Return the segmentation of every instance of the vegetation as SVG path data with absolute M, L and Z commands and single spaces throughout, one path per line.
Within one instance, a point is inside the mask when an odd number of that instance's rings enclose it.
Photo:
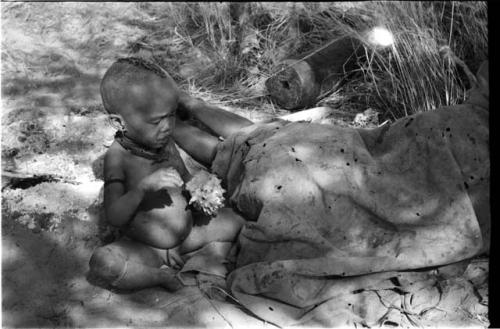
M 387 49 L 375 49 L 367 45 L 362 56 L 358 60 L 359 66 L 339 84 L 325 88 L 317 103 L 354 112 L 372 108 L 392 118 L 461 102 L 470 83 L 466 70 L 456 63 L 463 61 L 473 73 L 488 56 L 487 2 L 390 2 L 295 3 L 123 3 L 92 4 L 74 3 L 4 3 L 2 12 L 4 36 L 2 45 L 3 77 L 28 76 L 30 81 L 41 75 L 55 76 L 59 73 L 71 74 L 71 70 L 100 74 L 115 57 L 129 55 L 150 57 L 165 67 L 183 87 L 198 95 L 215 102 L 265 110 L 273 106 L 266 96 L 264 81 L 271 76 L 282 59 L 315 49 L 341 35 L 349 35 L 363 39 L 367 30 L 376 26 L 384 26 L 394 34 L 395 44 Z M 21 87 L 4 83 L 4 92 Z
M 204 3 L 64 2 L 1 2 L 2 128 L 2 176 L 3 320 L 6 327 L 157 326 L 167 321 L 170 326 L 205 326 L 214 313 L 205 313 L 206 298 L 198 296 L 175 299 L 169 293 L 114 294 L 89 284 L 83 275 L 95 246 L 112 241 L 116 237 L 102 219 L 103 155 L 113 140 L 114 130 L 107 122 L 99 93 L 99 83 L 105 71 L 117 57 L 136 56 L 150 58 L 163 66 L 185 90 L 210 102 L 256 120 L 289 113 L 275 106 L 267 95 L 264 82 L 273 75 L 283 59 L 302 55 L 315 50 L 340 36 L 351 36 L 366 41 L 366 31 L 376 26 L 384 26 L 394 33 L 394 47 L 375 48 L 364 42 L 354 71 L 347 72 L 343 80 L 324 86 L 316 104 L 334 107 L 335 123 L 348 125 L 359 111 L 371 113 L 355 122 L 371 120 L 376 110 L 384 120 L 461 102 L 472 79 L 467 71 L 475 72 L 481 61 L 488 58 L 487 2 L 389 2 L 271 3 L 246 3 L 208 2 Z M 476 318 L 486 325 L 487 298 L 476 306 L 476 313 L 462 315 Z M 238 312 L 227 311 L 228 320 L 217 310 L 220 317 L 210 326 L 221 327 L 240 316 Z M 480 279 L 481 289 L 479 295 L 487 297 L 487 280 Z M 257 323 L 249 316 L 240 319 L 252 327 Z M 477 270 L 481 278 L 487 277 L 487 270 Z

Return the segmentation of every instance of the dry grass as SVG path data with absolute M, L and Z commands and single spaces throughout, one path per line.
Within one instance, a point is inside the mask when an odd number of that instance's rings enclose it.
M 456 59 L 462 60 L 474 73 L 481 61 L 488 58 L 486 2 L 392 2 L 280 3 L 246 3 L 239 23 L 232 20 L 230 3 L 2 3 L 2 63 L 4 95 L 20 95 L 28 91 L 33 84 L 57 84 L 58 79 L 89 77 L 86 95 L 72 94 L 83 102 L 100 102 L 91 84 L 95 84 L 104 71 L 116 57 L 129 55 L 149 57 L 163 65 L 183 87 L 195 93 L 201 90 L 205 98 L 228 105 L 270 112 L 274 111 L 274 105 L 266 96 L 264 81 L 275 72 L 275 67 L 284 58 L 312 50 L 339 36 L 348 35 L 363 38 L 366 30 L 375 26 L 386 26 L 395 36 L 395 45 L 389 49 L 381 50 L 366 46 L 364 55 L 358 58 L 359 68 L 347 75 L 345 81 L 325 87 L 316 105 L 326 105 L 354 112 L 373 108 L 392 118 L 461 102 L 469 85 L 466 73 L 456 65 Z M 76 106 L 77 102 L 57 102 L 57 91 L 51 90 L 54 103 L 60 106 Z
M 427 2 L 247 3 L 247 10 L 241 26 L 232 22 L 229 3 L 165 3 L 1 2 L 2 20 L 2 169 L 37 175 L 54 174 L 79 183 L 46 182 L 27 189 L 5 189 L 2 195 L 2 212 L 10 256 L 5 265 L 8 282 L 4 303 L 7 327 L 73 325 L 73 321 L 107 326 L 122 323 L 132 326 L 157 319 L 135 307 L 133 317 L 112 307 L 96 313 L 106 303 L 129 307 L 126 300 L 88 289 L 82 275 L 98 236 L 112 236 L 94 225 L 81 224 L 82 219 L 97 224 L 101 203 L 103 154 L 113 139 L 114 130 L 106 124 L 99 92 L 99 82 L 105 71 L 117 57 L 132 55 L 152 58 L 163 66 L 181 86 L 195 95 L 255 120 L 284 113 L 267 98 L 263 82 L 275 72 L 275 67 L 284 58 L 310 51 L 341 35 L 364 37 L 362 32 L 373 26 L 384 25 L 392 30 L 396 38 L 395 47 L 382 51 L 366 48 L 365 56 L 358 57 L 359 67 L 335 86 L 325 86 L 317 105 L 327 104 L 337 109 L 335 114 L 346 118 L 371 107 L 392 118 L 460 102 L 468 85 L 467 76 L 454 64 L 459 58 L 474 72 L 482 60 L 488 58 L 486 2 Z M 61 224 L 62 236 L 26 233 L 17 223 L 40 230 L 50 230 Z M 45 257 L 25 258 L 40 253 L 53 256 L 47 266 Z M 451 52 L 440 52 L 441 46 L 448 46 L 456 56 L 450 56 Z M 68 305 L 62 313 L 53 308 Z M 157 314 L 162 320 L 165 315 L 163 311 Z M 32 273 L 41 274 L 33 281 Z M 18 264 L 34 265 L 25 268 Z
M 303 53 L 319 47 L 329 41 L 343 35 L 349 35 L 363 39 L 365 30 L 375 26 L 384 26 L 394 33 L 395 45 L 389 49 L 381 50 L 366 46 L 364 56 L 359 58 L 359 69 L 351 73 L 340 85 L 326 86 L 317 105 L 325 104 L 358 112 L 371 107 L 394 119 L 417 112 L 462 102 L 470 85 L 466 74 L 454 59 L 462 60 L 474 73 L 480 62 L 488 57 L 486 2 L 368 2 L 334 4 L 328 3 L 254 3 L 245 5 L 247 17 L 242 19 L 244 27 L 239 30 L 237 24 L 232 24 L 228 4 L 172 4 L 172 22 L 193 48 L 201 49 L 210 63 L 191 78 L 194 83 L 222 97 L 233 98 L 239 106 L 269 105 L 263 81 L 275 73 L 275 67 L 283 58 Z M 238 51 L 232 52 L 236 41 L 240 42 Z

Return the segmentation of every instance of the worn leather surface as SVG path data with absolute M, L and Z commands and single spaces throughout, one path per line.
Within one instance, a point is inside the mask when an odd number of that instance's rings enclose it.
M 490 178 L 487 71 L 479 80 L 485 82 L 472 91 L 466 103 L 406 117 L 390 125 L 370 130 L 348 128 L 300 122 L 294 123 L 283 121 L 254 125 L 225 140 L 220 146 L 212 169 L 226 182 L 232 204 L 253 221 L 245 225 L 239 237 L 241 247 L 237 260 L 237 269 L 230 274 L 228 284 L 236 298 L 251 311 L 268 321 L 283 325 L 296 324 L 319 305 L 339 296 L 351 296 L 353 291 L 384 282 L 396 272 L 440 266 L 466 260 L 489 249 L 489 182 Z

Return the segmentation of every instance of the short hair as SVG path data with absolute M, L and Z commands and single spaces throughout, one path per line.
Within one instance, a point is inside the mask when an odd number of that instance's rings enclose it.
M 110 85 L 117 82 L 125 83 L 130 83 L 145 80 L 148 74 L 152 73 L 157 76 L 165 80 L 173 88 L 177 88 L 175 81 L 171 77 L 160 65 L 142 58 L 134 57 L 124 57 L 116 60 L 106 72 L 102 79 L 100 86 L 100 91 L 103 104 L 106 111 L 111 114 L 117 113 L 118 110 L 108 96 Z

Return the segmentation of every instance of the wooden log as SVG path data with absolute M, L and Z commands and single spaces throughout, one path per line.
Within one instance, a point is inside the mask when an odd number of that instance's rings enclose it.
M 297 62 L 297 60 L 291 59 L 287 59 L 277 66 L 279 73 L 268 79 L 265 84 L 268 91 L 271 97 L 277 104 L 285 109 L 292 110 L 306 107 L 313 104 L 320 91 L 320 86 L 317 82 L 315 75 L 310 65 L 304 61 Z
M 355 38 L 347 37 L 342 37 L 328 43 L 328 44 L 308 53 L 283 60 L 276 68 L 278 73 L 269 78 L 265 84 L 272 99 L 280 106 L 288 110 L 293 110 L 313 106 L 323 86 L 332 86 L 337 82 L 341 80 L 343 76 L 353 68 L 356 62 L 357 53 L 361 48 L 361 42 Z

